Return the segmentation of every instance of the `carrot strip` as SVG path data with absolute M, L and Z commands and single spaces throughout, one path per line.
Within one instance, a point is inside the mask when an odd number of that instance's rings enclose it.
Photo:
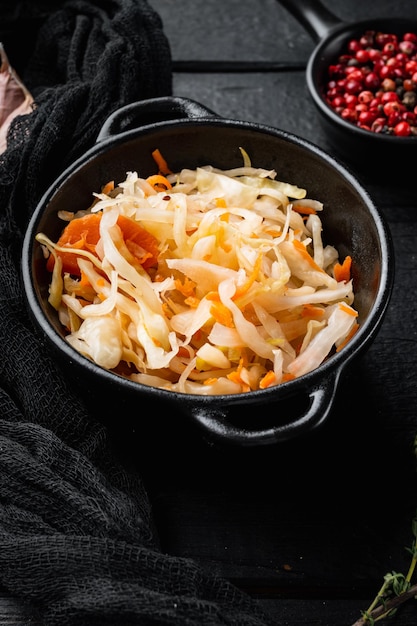
M 344 341 L 339 344 L 336 349 L 336 352 L 340 352 L 347 344 L 356 333 L 357 332 L 359 328 L 359 324 L 355 323 L 348 334 L 344 340 Z
M 242 392 L 249 392 L 250 390 L 250 386 L 241 378 L 239 368 L 238 369 L 238 370 L 231 372 L 227 375 L 227 378 L 233 382 L 240 384 L 242 388 Z
M 324 313 L 324 309 L 321 307 L 313 305 L 313 304 L 308 303 L 304 305 L 303 304 L 303 308 L 301 312 L 301 316 L 304 317 L 311 319 L 319 319 L 323 317 Z
M 216 383 L 218 379 L 219 378 L 208 378 L 202 383 L 205 385 L 211 385 Z
M 260 381 L 259 386 L 260 389 L 264 389 L 272 385 L 276 381 L 276 377 L 274 372 L 270 369 Z
M 83 287 L 88 287 L 90 286 L 90 282 L 87 276 L 84 272 L 81 272 L 81 279 L 79 284 Z
M 183 282 L 179 279 L 175 279 L 175 287 L 182 295 L 186 297 L 195 296 L 195 289 L 196 283 L 190 279 L 186 276 Z
M 131 253 L 145 269 L 149 268 L 157 263 L 159 252 L 159 244 L 157 238 L 144 228 L 135 220 L 123 215 L 119 215 L 117 223 L 121 230 L 127 247 Z M 146 255 L 142 254 L 145 249 Z
M 252 285 L 256 280 L 261 266 L 263 255 L 259 254 L 254 264 L 253 270 L 251 274 L 246 281 L 242 286 L 237 288 L 235 293 L 232 298 L 233 301 L 240 297 L 246 294 Z
M 71 220 L 64 229 L 57 243 L 59 246 L 87 250 L 94 253 L 96 245 L 100 237 L 99 227 L 100 225 L 101 215 L 96 213 L 91 213 L 79 218 Z M 77 261 L 77 255 L 73 253 L 56 252 L 57 256 L 61 257 L 63 266 L 63 272 L 67 272 L 74 275 L 80 275 L 80 272 Z M 52 271 L 54 266 L 54 256 L 51 254 L 46 264 L 48 271 Z
M 166 191 L 172 188 L 171 184 L 166 177 L 160 174 L 155 174 L 150 176 L 145 180 L 157 191 Z
M 210 301 L 216 302 L 220 302 L 220 297 L 218 291 L 214 291 L 212 292 L 208 292 L 206 295 L 206 299 Z
M 355 310 L 349 307 L 345 304 L 343 302 L 339 302 L 339 308 L 349 315 L 356 317 L 358 316 L 358 312 Z
M 142 265 L 145 269 L 156 264 L 159 253 L 158 241 L 155 237 L 134 220 L 123 215 L 119 215 L 117 223 L 121 230 L 128 250 Z M 91 213 L 81 217 L 71 220 L 64 229 L 57 243 L 61 247 L 74 249 L 87 250 L 95 255 L 95 248 L 100 238 L 100 229 L 101 213 Z M 55 252 L 62 260 L 64 273 L 80 276 L 80 272 L 77 261 L 78 255 L 71 252 L 60 252 Z M 54 265 L 54 256 L 50 255 L 47 262 L 47 269 L 52 272 Z
M 345 258 L 342 264 L 338 262 L 334 267 L 334 277 L 338 283 L 343 281 L 348 282 L 351 278 L 351 269 L 352 259 L 348 254 Z
M 321 272 L 325 271 L 318 265 L 317 264 L 308 252 L 304 244 L 295 238 L 292 243 L 296 249 L 302 256 L 304 260 L 308 261 L 311 266 L 316 270 Z
M 294 206 L 293 205 L 292 210 L 297 213 L 309 215 L 313 215 L 317 214 L 317 210 L 312 207 L 306 206 Z
M 108 183 L 104 185 L 102 189 L 102 193 L 107 195 L 112 191 L 113 191 L 115 186 L 114 181 L 109 181 Z
M 227 327 L 232 328 L 234 327 L 234 322 L 232 314 L 230 310 L 221 302 L 215 302 L 210 309 L 211 314 L 217 322 Z
M 152 156 L 158 167 L 158 171 L 160 175 L 161 174 L 165 176 L 171 174 L 172 174 L 172 172 L 169 167 L 165 159 L 162 155 L 159 149 L 155 149 L 152 153 Z

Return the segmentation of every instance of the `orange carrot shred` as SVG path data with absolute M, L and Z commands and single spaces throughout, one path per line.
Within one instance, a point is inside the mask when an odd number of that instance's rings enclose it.
M 241 377 L 239 367 L 236 371 L 230 372 L 227 376 L 228 379 L 242 386 L 242 392 L 246 392 L 250 391 L 250 387 Z
M 258 275 L 262 262 L 263 257 L 262 254 L 259 254 L 254 264 L 253 270 L 251 274 L 246 281 L 242 286 L 237 288 L 235 293 L 232 299 L 235 300 L 240 297 L 247 293 L 247 292 L 255 281 Z
M 259 386 L 260 389 L 264 389 L 270 386 L 276 381 L 276 377 L 274 372 L 270 369 L 260 381 Z
M 336 351 L 337 352 L 338 352 L 347 345 L 347 344 L 356 333 L 357 332 L 359 328 L 359 324 L 355 323 L 346 337 L 343 342 L 342 342 L 337 346 Z
M 357 311 L 349 307 L 345 304 L 342 302 L 339 303 L 339 308 L 349 315 L 356 317 L 357 317 L 358 313 Z
M 127 247 L 130 252 L 142 265 L 146 269 L 156 264 L 159 252 L 158 241 L 154 236 L 133 219 L 120 214 L 117 223 L 121 230 Z M 91 213 L 70 221 L 66 226 L 57 242 L 58 246 L 90 251 L 95 255 L 95 248 L 100 238 L 100 227 L 101 213 Z M 62 258 L 63 272 L 78 276 L 81 276 L 77 261 L 78 255 L 71 252 L 60 252 L 55 253 Z M 47 262 L 47 269 L 52 272 L 54 265 L 54 258 L 51 254 Z
M 305 245 L 297 239 L 293 239 L 293 244 L 296 249 L 302 256 L 304 260 L 308 261 L 311 266 L 316 270 L 321 272 L 325 271 L 315 262 L 313 258 L 308 252 Z
M 146 269 L 156 264 L 159 253 L 159 243 L 156 237 L 144 228 L 137 222 L 131 218 L 123 215 L 119 215 L 117 223 L 121 230 L 127 247 L 132 255 L 137 258 L 140 264 Z M 147 253 L 143 255 L 143 249 Z
M 334 267 L 334 277 L 338 283 L 342 281 L 347 282 L 351 279 L 351 269 L 352 259 L 348 254 L 345 258 L 342 264 L 338 262 Z
M 114 181 L 110 181 L 102 187 L 102 193 L 107 195 L 112 191 L 113 191 L 115 186 Z
M 158 171 L 160 175 L 161 174 L 165 176 L 172 173 L 165 159 L 162 155 L 159 149 L 155 149 L 152 153 L 152 156 L 158 167 Z
M 195 282 L 191 280 L 187 277 L 186 276 L 183 282 L 179 279 L 175 279 L 175 286 L 178 291 L 183 295 L 186 297 L 194 296 L 195 294 L 195 286 L 196 286 Z
M 209 378 L 205 380 L 203 384 L 206 385 L 211 385 L 216 383 L 218 379 L 216 378 Z
M 293 206 L 292 209 L 295 212 L 302 214 L 310 215 L 314 215 L 318 213 L 317 212 L 313 207 L 305 206 Z
M 96 213 L 91 213 L 79 218 L 71 220 L 64 229 L 57 243 L 61 247 L 77 248 L 94 252 L 95 247 L 100 237 L 99 227 L 100 225 L 101 215 Z M 80 272 L 77 260 L 77 255 L 70 252 L 56 252 L 57 255 L 61 257 L 63 266 L 63 271 L 75 275 L 80 275 Z M 54 266 L 54 258 L 52 254 L 47 261 L 47 267 L 48 271 L 52 271 Z
M 306 317 L 310 319 L 319 319 L 323 317 L 324 313 L 324 309 L 321 307 L 313 305 L 313 304 L 308 303 L 304 305 L 303 306 L 303 310 L 302 308 L 301 315 L 302 317 Z
M 90 282 L 87 276 L 84 272 L 81 272 L 80 286 L 85 287 L 90 286 Z
M 172 188 L 171 184 L 166 177 L 161 174 L 155 174 L 150 176 L 145 180 L 157 191 L 165 191 Z
M 233 315 L 229 309 L 221 302 L 216 302 L 211 306 L 210 311 L 211 315 L 213 316 L 216 321 L 225 326 L 230 328 L 234 327 Z

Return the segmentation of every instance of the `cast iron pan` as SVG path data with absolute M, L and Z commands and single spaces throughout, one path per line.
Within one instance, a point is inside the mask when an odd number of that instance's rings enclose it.
M 35 324 L 58 361 L 79 388 L 102 403 L 110 421 L 131 421 L 138 432 L 146 420 L 158 420 L 158 414 L 171 423 L 181 423 L 183 415 L 208 439 L 241 446 L 256 446 L 280 442 L 307 434 L 325 421 L 332 410 L 341 375 L 352 361 L 370 345 L 379 329 L 389 301 L 393 282 L 393 258 L 391 238 L 384 221 L 367 193 L 352 174 L 331 156 L 304 140 L 274 128 L 252 123 L 221 118 L 199 103 L 187 99 L 166 97 L 127 105 L 110 116 L 93 147 L 58 178 L 40 201 L 26 232 L 22 253 L 22 273 L 28 307 Z M 128 171 L 138 171 L 142 177 L 156 172 L 151 152 L 158 147 L 174 171 L 210 164 L 225 169 L 243 164 L 239 146 L 246 148 L 254 166 L 276 169 L 279 179 L 307 188 L 311 197 L 322 200 L 326 206 L 322 220 L 326 240 L 336 246 L 342 258 L 349 253 L 354 260 L 353 276 L 356 308 L 359 313 L 360 329 L 346 346 L 314 371 L 299 378 L 265 390 L 219 396 L 199 396 L 168 391 L 136 383 L 99 367 L 75 351 L 65 340 L 63 330 L 54 310 L 48 303 L 48 290 L 50 279 L 40 245 L 35 240 L 36 233 L 43 232 L 56 241 L 63 227 L 56 214 L 59 209 L 76 211 L 90 205 L 92 193 L 109 180 L 123 181 Z M 164 436 L 163 424 L 159 432 Z
M 417 137 L 398 137 L 374 133 L 359 128 L 343 119 L 332 110 L 323 97 L 328 66 L 335 61 L 349 40 L 358 38 L 368 30 L 373 30 L 401 35 L 407 32 L 417 33 L 417 17 L 409 19 L 398 17 L 371 19 L 350 23 L 346 23 L 331 12 L 318 0 L 279 0 L 282 5 L 293 15 L 312 37 L 317 44 L 307 63 L 306 76 L 308 90 L 319 113 L 319 117 L 330 143 L 337 154 L 349 163 L 372 175 L 407 174 L 415 170 L 415 163 L 417 156 Z

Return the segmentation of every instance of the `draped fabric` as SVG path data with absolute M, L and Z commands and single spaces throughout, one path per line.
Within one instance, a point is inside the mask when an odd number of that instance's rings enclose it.
M 106 426 L 92 414 L 84 398 L 75 391 L 33 328 L 25 306 L 20 277 L 20 249 L 26 225 L 44 191 L 65 168 L 92 146 L 105 119 L 117 108 L 133 101 L 172 94 L 170 49 L 158 14 L 143 0 L 76 0 L 64 2 L 2 2 L 0 6 L 0 37 L 10 61 L 33 96 L 36 106 L 31 113 L 15 118 L 9 130 L 6 149 L 0 156 L 0 585 L 14 595 L 32 603 L 43 626 L 126 625 L 176 624 L 181 625 L 261 625 L 270 623 L 253 600 L 225 580 L 210 575 L 191 560 L 164 554 L 160 549 L 158 534 L 152 519 L 152 507 L 140 472 L 124 465 L 114 453 Z

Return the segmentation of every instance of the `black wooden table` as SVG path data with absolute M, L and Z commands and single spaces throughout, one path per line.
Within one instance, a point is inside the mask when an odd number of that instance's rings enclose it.
M 407 550 L 413 540 L 411 523 L 417 507 L 416 466 L 413 443 L 417 430 L 417 193 L 415 183 L 397 176 L 368 177 L 365 168 L 356 169 L 354 153 L 348 165 L 370 193 L 389 225 L 394 240 L 396 273 L 392 299 L 380 332 L 369 350 L 343 380 L 331 417 L 323 427 L 304 439 L 257 450 L 219 447 L 175 429 L 175 415 L 165 437 L 156 436 L 145 464 L 137 452 L 137 460 L 147 483 L 164 552 L 192 558 L 210 571 L 219 574 L 258 599 L 277 623 L 292 626 L 350 626 L 365 611 L 389 572 L 406 572 L 411 558 Z M 307 60 L 316 43 L 277 0 L 229 0 L 222 2 L 215 0 L 151 0 L 164 22 L 174 58 L 174 94 L 197 100 L 224 117 L 253 121 L 287 130 L 331 150 L 307 92 L 304 73 Z M 417 16 L 416 0 L 381 0 L 374 4 L 351 0 L 326 0 L 325 5 L 346 22 L 377 16 Z M 4 593 L 0 597 L 0 624 L 37 624 L 31 608 Z M 405 604 L 390 623 L 405 626 L 417 624 L 417 603 L 412 601 Z M 161 459 L 165 459 L 165 471 L 160 472 Z

